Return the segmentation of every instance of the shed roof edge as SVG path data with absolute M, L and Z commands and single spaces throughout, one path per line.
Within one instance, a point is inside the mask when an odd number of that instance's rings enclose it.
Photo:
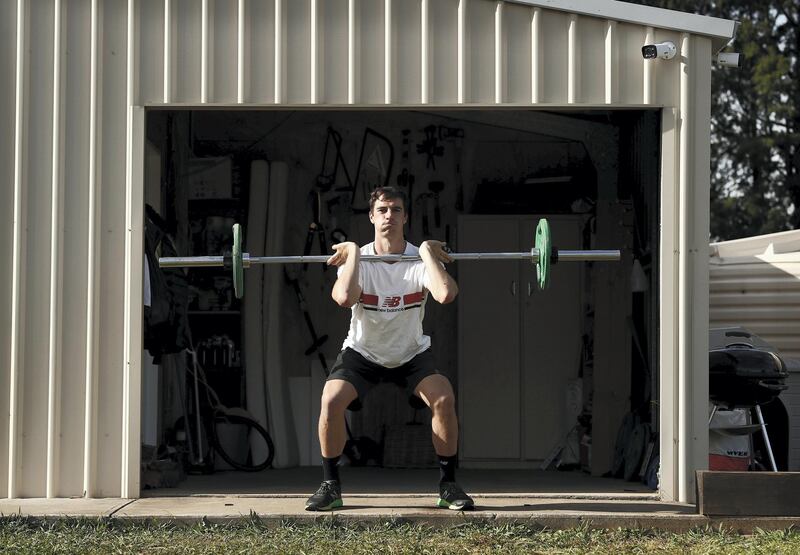
M 678 31 L 710 37 L 716 53 L 724 47 L 735 37 L 739 22 L 731 20 L 636 4 L 614 0 L 503 0 L 508 2 L 609 19 L 622 22 L 637 24 Z

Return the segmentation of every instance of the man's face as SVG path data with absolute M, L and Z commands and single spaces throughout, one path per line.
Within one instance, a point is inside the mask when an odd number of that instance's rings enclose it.
M 382 197 L 375 201 L 373 208 L 370 213 L 370 221 L 374 224 L 376 232 L 387 237 L 396 234 L 403 235 L 403 228 L 407 220 L 407 215 L 401 199 L 386 199 Z

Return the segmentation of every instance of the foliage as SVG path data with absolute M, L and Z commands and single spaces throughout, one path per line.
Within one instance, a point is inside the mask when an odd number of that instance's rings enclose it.
M 800 2 L 795 0 L 644 0 L 639 3 L 734 20 L 740 23 L 734 42 L 725 50 L 744 54 L 744 65 L 739 70 L 715 65 L 712 70 L 711 219 L 711 239 L 729 239 L 800 228 L 800 76 L 797 71 L 800 52 Z
M 394 521 L 343 524 L 326 517 L 313 523 L 286 522 L 279 524 L 260 520 L 257 516 L 225 524 L 203 522 L 192 524 L 144 522 L 131 522 L 118 519 L 85 520 L 73 519 L 44 520 L 17 516 L 0 519 L 0 551 L 14 553 L 248 553 L 361 554 L 384 553 L 396 554 L 485 553 L 677 553 L 731 554 L 746 553 L 800 553 L 800 533 L 792 530 L 756 533 L 750 536 L 741 536 L 729 531 L 707 528 L 678 533 L 639 529 L 602 530 L 587 525 L 565 530 L 544 530 L 533 524 L 494 524 L 472 522 L 446 527 L 438 527 Z

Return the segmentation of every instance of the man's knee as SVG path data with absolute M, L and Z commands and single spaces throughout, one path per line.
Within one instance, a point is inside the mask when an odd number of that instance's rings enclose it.
M 357 397 L 357 393 L 353 385 L 348 382 L 341 380 L 332 380 L 327 382 L 323 390 L 321 402 L 321 413 L 324 415 L 334 415 L 343 414 L 349 404 Z

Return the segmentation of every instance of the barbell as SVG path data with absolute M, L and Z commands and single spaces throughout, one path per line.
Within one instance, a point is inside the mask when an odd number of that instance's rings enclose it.
M 618 261 L 621 257 L 620 250 L 560 250 L 552 247 L 549 225 L 547 219 L 540 219 L 535 232 L 534 247 L 528 252 L 448 253 L 454 261 L 469 260 L 527 260 L 536 265 L 538 287 L 543 290 L 549 285 L 551 269 L 553 264 L 564 261 Z M 329 259 L 329 255 L 271 256 L 254 256 L 242 251 L 242 227 L 238 223 L 233 225 L 233 243 L 231 251 L 223 255 L 211 256 L 176 257 L 159 257 L 159 266 L 165 268 L 188 267 L 223 267 L 232 271 L 234 290 L 236 298 L 242 298 L 244 291 L 244 270 L 256 264 L 324 263 Z M 362 255 L 360 260 L 364 262 L 390 262 L 419 261 L 422 257 L 415 255 L 390 254 L 386 255 Z

